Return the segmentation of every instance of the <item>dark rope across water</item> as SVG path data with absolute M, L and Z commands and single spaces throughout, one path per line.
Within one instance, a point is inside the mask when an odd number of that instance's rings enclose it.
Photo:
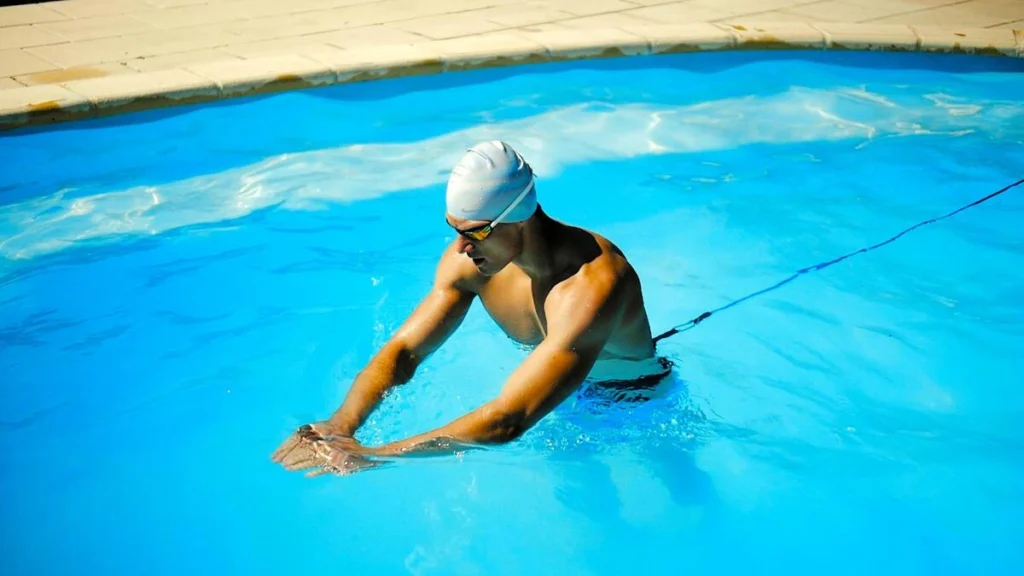
M 801 269 L 787 278 L 771 286 L 755 292 L 710 311 L 706 311 L 688 322 L 676 326 L 654 337 L 654 342 L 690 330 L 714 314 L 724 311 L 750 299 L 775 290 L 810 272 L 818 271 L 858 254 L 865 253 L 886 245 L 893 242 L 914 229 L 945 219 L 974 206 L 981 204 L 1023 183 L 1023 178 L 997 191 L 944 215 L 920 222 L 906 229 L 886 240 L 871 246 L 862 248 L 834 259 Z

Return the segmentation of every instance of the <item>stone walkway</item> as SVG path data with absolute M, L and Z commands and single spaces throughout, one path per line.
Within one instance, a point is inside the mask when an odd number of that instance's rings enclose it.
M 190 79 L 204 66 L 220 90 L 224 89 L 218 71 L 242 69 L 246 60 L 316 54 L 318 62 L 351 59 L 354 51 L 379 50 L 385 60 L 411 45 L 434 45 L 451 39 L 460 51 L 476 45 L 502 46 L 529 38 L 546 46 L 596 41 L 603 33 L 712 22 L 716 34 L 727 24 L 788 23 L 787 38 L 807 36 L 809 42 L 821 43 L 824 33 L 842 39 L 846 23 L 870 24 L 856 29 L 890 36 L 917 49 L 930 42 L 957 46 L 963 29 L 971 29 L 977 46 L 994 46 L 1008 55 L 1019 56 L 1024 27 L 1024 0 L 452 0 L 65 0 L 0 8 L 0 112 L 34 106 L 24 99 L 49 93 L 45 90 L 28 90 L 24 87 L 67 87 L 98 105 L 88 92 L 90 79 L 119 76 L 130 84 L 133 76 L 152 93 L 165 78 L 171 87 L 180 83 L 172 75 L 146 75 L 155 71 L 187 71 Z M 294 73 L 284 60 L 277 77 Z M 635 32 L 641 40 L 651 36 Z
M 223 60 L 233 60 L 319 48 L 345 49 L 384 44 L 400 44 L 484 34 L 511 29 L 527 31 L 619 26 L 623 23 L 656 23 L 812 21 L 1024 29 L 1024 0 L 683 0 L 286 0 L 68 0 L 0 8 L 0 88 L 56 83 L 85 78 L 166 69 Z

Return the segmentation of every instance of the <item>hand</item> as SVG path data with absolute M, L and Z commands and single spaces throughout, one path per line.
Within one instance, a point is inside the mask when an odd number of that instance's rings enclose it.
M 315 467 L 320 469 L 307 472 L 306 477 L 312 477 L 329 472 L 345 475 L 364 469 L 373 468 L 381 463 L 368 460 L 364 457 L 369 451 L 352 438 L 338 433 L 326 422 L 302 425 L 278 447 L 271 457 L 274 462 L 281 464 L 289 471 L 295 471 Z
M 320 458 L 315 445 L 315 438 L 319 436 L 319 430 L 328 430 L 329 426 L 325 421 L 313 424 L 307 424 L 300 427 L 283 442 L 274 452 L 271 457 L 272 461 L 282 465 L 290 471 L 298 470 L 320 464 Z
M 371 449 L 361 446 L 354 438 L 342 436 L 333 436 L 316 440 L 314 445 L 323 463 L 320 470 L 307 473 L 307 477 L 313 477 L 328 472 L 332 472 L 341 475 L 347 475 L 366 470 L 385 464 L 385 462 L 368 458 L 372 453 Z

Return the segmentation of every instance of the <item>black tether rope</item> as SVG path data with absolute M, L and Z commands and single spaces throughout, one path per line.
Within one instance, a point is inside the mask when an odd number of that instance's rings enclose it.
M 704 312 L 690 321 L 672 328 L 654 338 L 654 342 L 691 329 L 712 315 L 730 308 L 755 297 L 777 289 L 806 273 L 820 270 L 860 253 L 865 253 L 890 243 L 917 228 L 952 216 L 971 207 L 978 205 L 1007 191 L 1023 183 L 1024 178 L 1014 183 L 945 215 L 923 221 L 880 243 L 851 252 L 838 258 L 799 270 L 789 277 L 772 286 L 758 291 L 713 310 Z

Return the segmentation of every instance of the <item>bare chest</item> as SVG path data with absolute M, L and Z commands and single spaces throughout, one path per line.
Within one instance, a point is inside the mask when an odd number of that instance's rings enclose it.
M 510 273 L 497 276 L 491 279 L 479 294 L 481 302 L 489 314 L 505 333 L 510 338 L 522 344 L 532 346 L 540 343 L 547 332 L 547 321 L 544 311 L 544 304 L 550 292 L 550 288 L 535 286 L 527 276 L 521 273 L 515 274 Z

